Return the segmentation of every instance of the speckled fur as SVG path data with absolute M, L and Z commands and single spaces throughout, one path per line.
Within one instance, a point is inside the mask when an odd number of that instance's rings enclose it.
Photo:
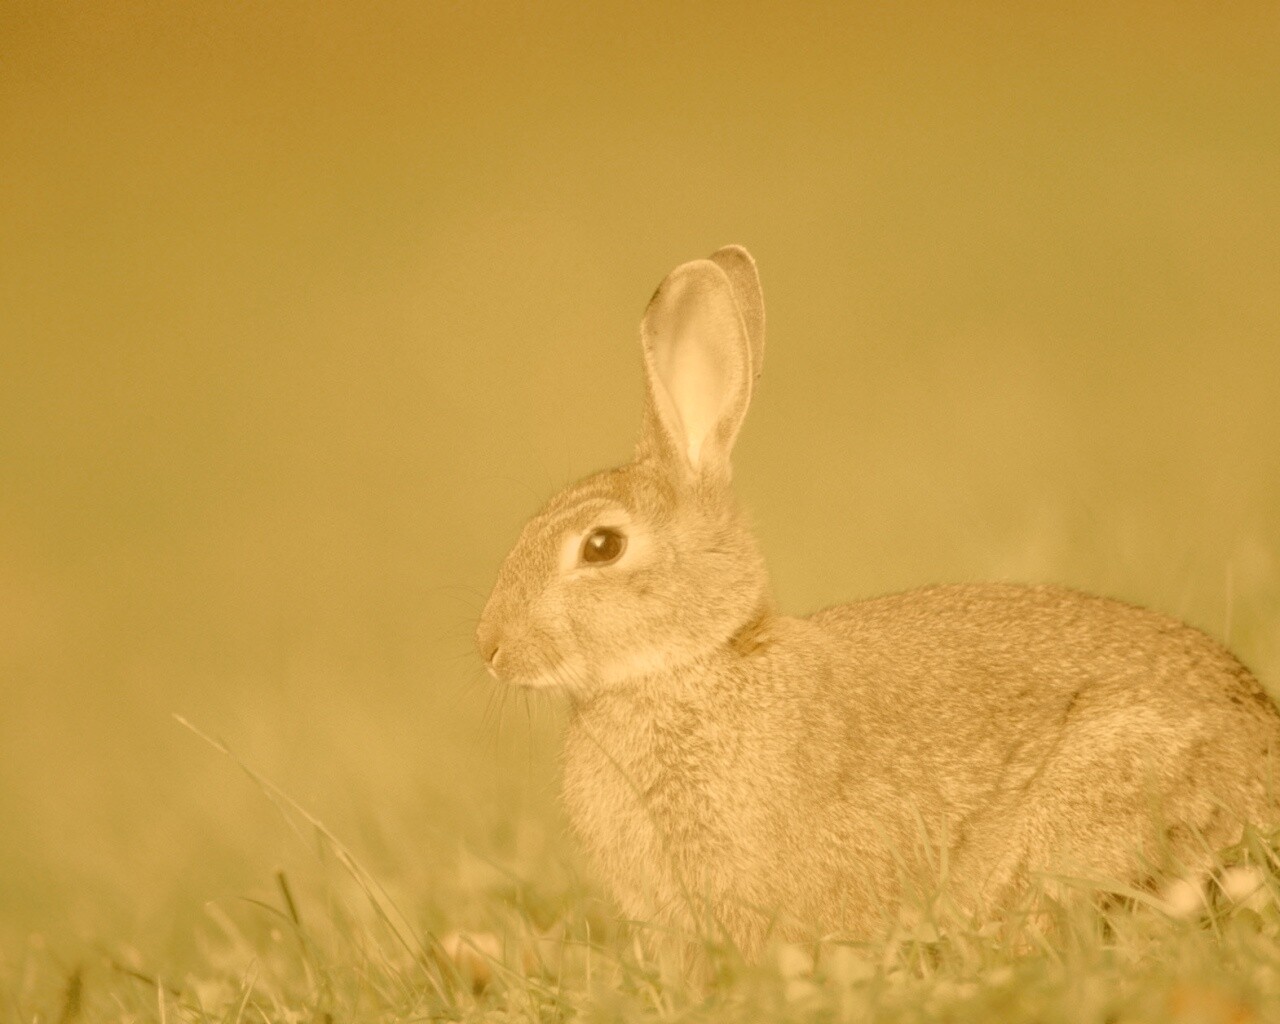
M 502 567 L 476 637 L 494 672 L 513 683 L 560 686 L 574 704 L 563 753 L 564 799 L 572 824 L 625 915 L 687 929 L 721 928 L 751 955 L 771 932 L 792 939 L 835 932 L 864 938 L 887 929 L 916 886 L 928 891 L 945 863 L 949 890 L 959 904 L 981 915 L 1000 912 L 1041 872 L 1100 877 L 1131 884 L 1205 868 L 1215 849 L 1238 839 L 1243 823 L 1276 824 L 1272 779 L 1280 768 L 1280 713 L 1250 673 L 1219 643 L 1181 622 L 1144 609 L 1058 587 L 987 584 L 932 587 L 831 608 L 801 619 L 774 610 L 759 549 L 731 497 L 726 457 L 738 424 L 724 428 L 724 472 L 690 472 L 654 398 L 655 377 L 649 361 L 649 401 L 636 461 L 568 487 L 528 524 Z M 635 565 L 585 572 L 558 571 L 554 552 L 601 517 L 621 514 L 646 547 Z M 747 311 L 737 325 L 747 399 L 763 347 L 763 307 L 756 292 L 756 325 Z M 731 250 L 738 263 L 727 282 L 743 306 L 742 250 Z M 726 285 L 702 267 L 707 288 Z

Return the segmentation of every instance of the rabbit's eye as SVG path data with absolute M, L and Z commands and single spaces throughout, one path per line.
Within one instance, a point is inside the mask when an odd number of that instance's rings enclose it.
M 622 554 L 626 546 L 626 537 L 618 531 L 610 528 L 597 528 L 588 534 L 583 543 L 581 553 L 581 562 L 594 565 L 604 565 L 616 561 Z

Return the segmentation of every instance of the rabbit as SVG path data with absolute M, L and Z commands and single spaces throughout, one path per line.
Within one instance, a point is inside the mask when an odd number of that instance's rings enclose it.
M 1274 825 L 1278 803 L 1271 783 L 1280 763 L 1280 711 L 1250 672 L 1218 642 L 1180 621 L 1143 608 L 1057 586 L 996 583 L 931 586 L 793 617 L 776 610 L 759 546 L 732 495 L 730 456 L 763 364 L 765 316 L 756 263 L 743 247 L 729 246 L 671 270 L 648 304 L 640 328 L 646 398 L 634 461 L 587 477 L 558 493 L 523 529 L 501 568 L 476 630 L 477 648 L 491 675 L 511 685 L 561 690 L 572 705 L 563 748 L 563 802 L 572 829 L 625 916 L 685 934 L 713 934 L 758 957 L 769 938 L 801 942 L 828 934 L 868 940 L 891 929 L 909 899 L 943 877 L 954 905 L 978 919 L 993 918 L 1054 878 L 1083 876 L 1133 886 L 1206 873 L 1217 850 L 1240 839 L 1245 824 Z

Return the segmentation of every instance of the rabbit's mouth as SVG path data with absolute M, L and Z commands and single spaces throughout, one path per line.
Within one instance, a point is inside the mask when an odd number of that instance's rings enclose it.
M 526 689 L 542 689 L 583 690 L 591 688 L 593 681 L 583 664 L 573 659 L 566 659 L 551 665 L 540 666 L 532 672 L 510 671 L 502 671 L 489 664 L 489 670 L 491 675 L 502 683 Z
M 642 649 L 604 664 L 589 664 L 583 657 L 572 655 L 560 658 L 554 662 L 530 667 L 532 671 L 523 671 L 502 665 L 489 664 L 490 675 L 506 684 L 528 689 L 557 689 L 580 694 L 614 689 L 636 684 L 644 679 L 670 672 L 672 666 L 670 656 L 663 651 Z

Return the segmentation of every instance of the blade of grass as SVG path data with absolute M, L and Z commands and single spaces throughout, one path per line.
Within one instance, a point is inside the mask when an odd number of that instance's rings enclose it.
M 206 734 L 182 716 L 174 713 L 175 720 L 237 765 L 279 809 L 287 822 L 292 823 L 287 811 L 291 811 L 303 819 L 326 841 L 340 863 L 364 893 L 372 908 L 406 952 L 418 965 L 431 986 L 442 1000 L 449 1002 L 445 985 L 432 968 L 432 956 L 441 953 L 436 937 L 427 930 L 428 946 L 418 938 L 418 933 L 381 884 L 358 860 L 345 844 L 323 822 L 275 784 L 250 767 L 223 742 Z

